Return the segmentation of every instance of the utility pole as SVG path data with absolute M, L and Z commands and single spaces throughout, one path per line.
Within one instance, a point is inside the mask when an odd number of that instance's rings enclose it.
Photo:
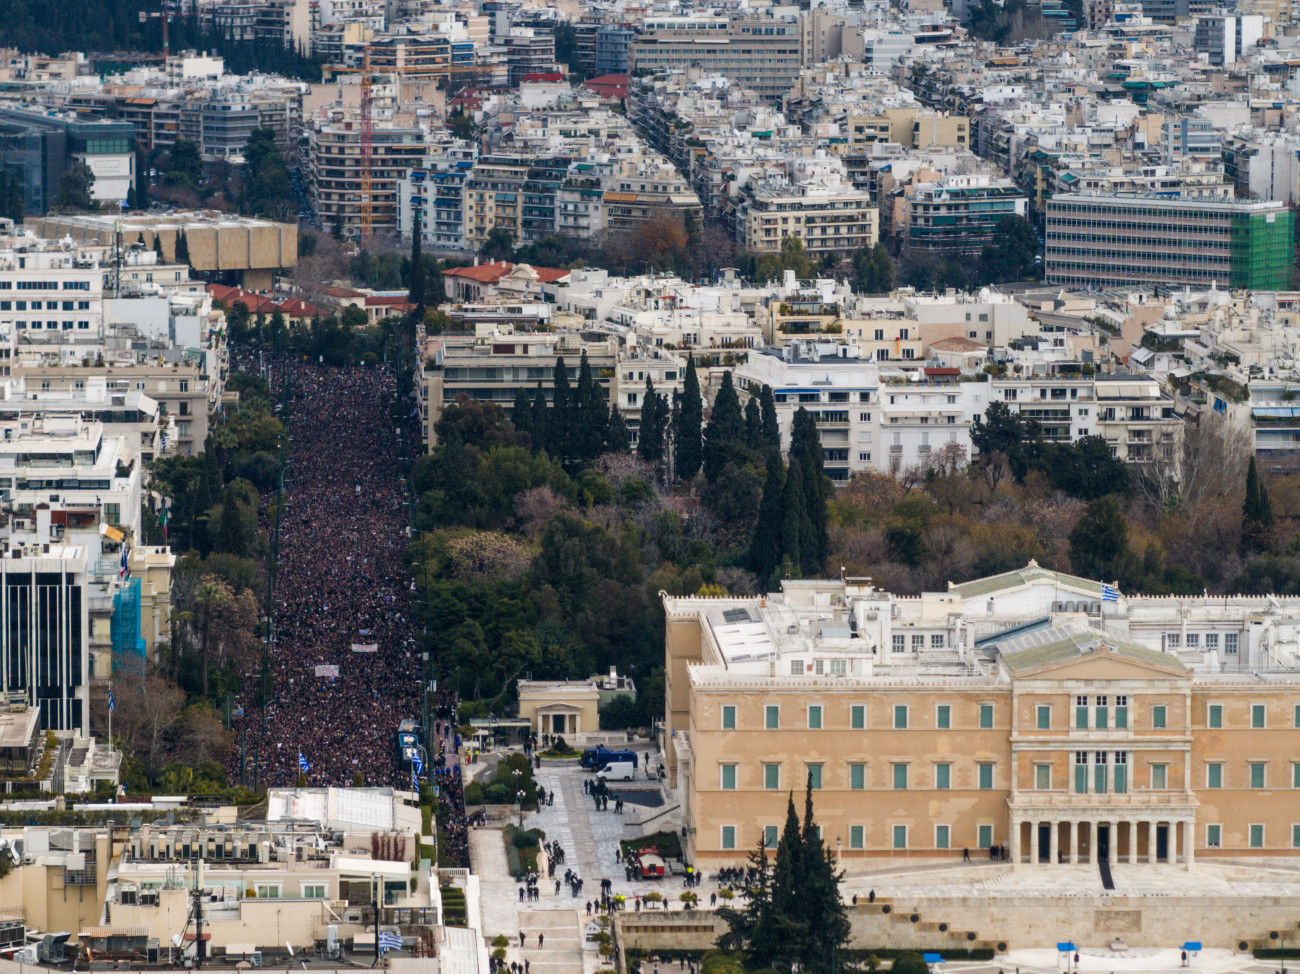
M 374 934 L 375 938 L 374 951 L 374 958 L 375 966 L 379 964 L 381 958 L 379 937 L 380 933 L 380 882 L 378 876 L 372 877 L 372 897 L 374 904 Z
M 195 918 L 196 935 L 195 969 L 201 969 L 205 954 L 205 948 L 203 938 L 203 890 L 200 882 L 201 866 L 202 860 L 196 860 L 194 880 L 190 895 Z

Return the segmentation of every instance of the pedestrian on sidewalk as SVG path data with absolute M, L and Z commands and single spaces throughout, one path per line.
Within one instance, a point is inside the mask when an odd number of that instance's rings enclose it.
M 520 946 L 522 949 L 525 945 L 526 937 L 523 931 L 519 931 Z
M 538 933 L 538 950 L 542 949 L 544 945 L 544 933 Z

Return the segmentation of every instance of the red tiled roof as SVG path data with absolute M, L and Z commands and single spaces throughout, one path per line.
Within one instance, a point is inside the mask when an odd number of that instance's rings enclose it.
M 288 317 L 295 318 L 302 318 L 325 314 L 321 309 L 297 299 L 291 298 L 280 301 L 235 287 L 211 283 L 207 287 L 214 300 L 223 302 L 232 306 L 237 303 L 243 303 L 250 313 L 272 314 L 277 310 Z
M 524 82 L 559 82 L 564 80 L 564 75 L 559 72 L 542 72 L 540 73 L 526 74 L 522 77 Z
M 624 100 L 627 96 L 628 80 L 628 74 L 606 74 L 586 81 L 582 86 L 604 99 Z
M 482 283 L 493 284 L 498 282 L 508 275 L 517 265 L 502 261 L 467 267 L 452 268 L 441 272 L 446 276 L 466 279 Z M 568 277 L 570 272 L 566 270 L 533 266 L 532 269 L 538 276 L 539 281 L 543 283 L 553 283 Z
M 934 377 L 957 376 L 961 374 L 960 369 L 956 368 L 942 367 L 926 367 L 923 371 L 927 377 Z

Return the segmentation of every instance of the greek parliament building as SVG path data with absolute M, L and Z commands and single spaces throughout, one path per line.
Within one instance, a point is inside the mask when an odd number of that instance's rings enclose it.
M 1196 856 L 1300 856 L 1300 599 L 1268 597 L 1130 597 L 1098 582 L 1048 571 L 1031 562 L 1026 568 L 911 597 L 894 596 L 859 578 L 784 582 L 780 593 L 754 598 L 667 598 L 665 744 L 691 858 L 711 863 L 740 862 L 764 839 L 774 846 L 791 789 L 797 798 L 811 779 L 817 822 L 851 871 L 854 858 L 955 858 L 998 847 L 1015 863 L 1169 862 L 1192 866 Z

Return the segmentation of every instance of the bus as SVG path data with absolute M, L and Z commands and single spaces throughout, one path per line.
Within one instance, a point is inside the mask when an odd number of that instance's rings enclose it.
M 395 740 L 399 761 L 404 767 L 411 766 L 419 753 L 419 725 L 417 721 L 410 719 L 404 719 L 399 722 L 395 735 Z

